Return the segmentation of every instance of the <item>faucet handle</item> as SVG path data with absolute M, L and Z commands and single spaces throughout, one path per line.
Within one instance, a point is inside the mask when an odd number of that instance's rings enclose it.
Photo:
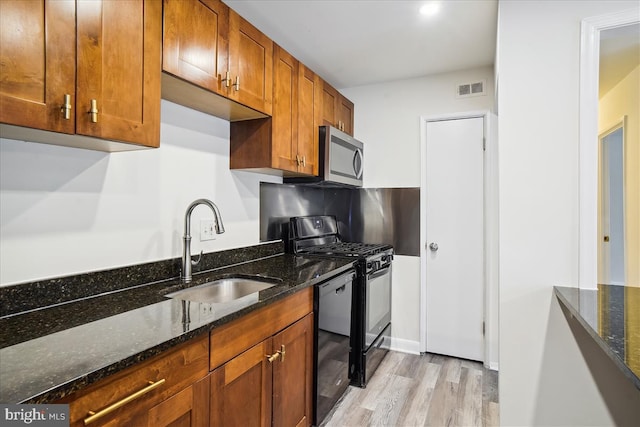
M 198 265 L 200 263 L 203 253 L 203 251 L 201 251 L 198 257 L 197 261 L 195 261 L 191 260 L 191 265 L 194 266 Z

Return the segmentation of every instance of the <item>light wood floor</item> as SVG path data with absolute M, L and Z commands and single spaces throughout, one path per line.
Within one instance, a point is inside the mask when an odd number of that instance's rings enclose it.
M 498 372 L 485 369 L 481 363 L 433 354 L 413 355 L 396 352 L 389 352 L 369 382 L 366 389 L 350 387 L 325 420 L 323 426 L 329 427 L 338 426 L 499 426 L 498 385 Z

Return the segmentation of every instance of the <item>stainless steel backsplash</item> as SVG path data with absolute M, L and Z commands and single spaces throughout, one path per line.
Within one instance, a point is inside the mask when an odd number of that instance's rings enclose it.
M 374 243 L 386 243 L 394 245 L 395 253 L 400 255 L 419 256 L 420 198 L 419 188 L 359 188 L 319 187 L 290 184 L 260 183 L 260 241 L 284 240 L 282 224 L 288 223 L 289 217 L 311 215 L 333 215 L 337 218 L 340 236 L 344 241 Z

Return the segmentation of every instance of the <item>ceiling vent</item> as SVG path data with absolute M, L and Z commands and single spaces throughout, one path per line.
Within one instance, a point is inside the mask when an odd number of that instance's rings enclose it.
M 456 90 L 456 98 L 463 98 L 477 96 L 481 96 L 486 95 L 485 89 L 486 85 L 486 80 L 477 81 L 477 82 L 458 84 Z

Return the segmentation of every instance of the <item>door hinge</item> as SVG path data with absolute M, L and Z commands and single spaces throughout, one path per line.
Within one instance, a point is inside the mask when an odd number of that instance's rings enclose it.
M 482 334 L 484 338 L 485 335 L 485 323 L 483 320 L 482 325 Z
M 486 137 L 483 137 L 483 151 L 486 151 Z

